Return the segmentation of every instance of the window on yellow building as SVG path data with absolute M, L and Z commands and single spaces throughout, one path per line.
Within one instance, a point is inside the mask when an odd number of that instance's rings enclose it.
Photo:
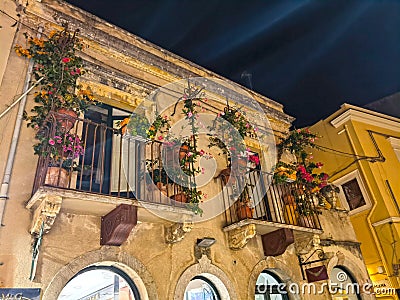
M 348 182 L 344 183 L 342 186 L 343 191 L 350 209 L 351 210 L 353 210 L 363 206 L 367 204 L 366 203 L 359 186 L 356 177 Z
M 359 171 L 356 170 L 352 172 L 333 182 L 333 184 L 340 188 L 339 198 L 341 202 L 341 206 L 349 210 L 351 214 L 355 214 L 360 212 L 371 207 L 371 202 L 369 198 L 368 193 L 361 175 Z

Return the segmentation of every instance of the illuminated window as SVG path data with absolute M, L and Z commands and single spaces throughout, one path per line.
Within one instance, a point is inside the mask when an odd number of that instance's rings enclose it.
M 359 295 L 360 293 L 360 287 L 354 279 L 352 275 L 344 268 L 339 266 L 335 266 L 332 270 L 330 276 L 331 287 L 330 289 L 332 292 L 332 300 L 359 300 L 361 299 Z
M 287 300 L 289 299 L 283 283 L 280 278 L 271 272 L 264 270 L 259 276 L 257 280 L 256 285 L 255 300 Z
M 185 291 L 184 300 L 219 300 L 220 298 L 218 293 L 217 290 L 212 282 L 206 278 L 202 276 L 195 276 L 190 282 L 187 287 Z
M 59 295 L 58 300 L 90 300 L 94 299 L 99 300 L 112 300 L 116 299 L 123 300 L 139 300 L 140 298 L 138 291 L 133 281 L 122 271 L 114 267 L 98 266 L 94 267 L 90 267 L 83 270 L 71 279 L 63 289 Z

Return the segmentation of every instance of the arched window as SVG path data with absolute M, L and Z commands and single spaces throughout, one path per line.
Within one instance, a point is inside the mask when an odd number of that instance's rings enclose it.
M 339 266 L 335 266 L 332 270 L 330 276 L 331 287 L 332 295 L 333 300 L 345 299 L 352 300 L 361 300 L 360 295 L 360 287 L 354 278 L 349 271 L 348 271 L 343 267 Z
M 140 300 L 140 296 L 137 288 L 132 279 L 119 269 L 111 266 L 91 266 L 82 270 L 78 273 L 68 282 L 59 295 L 58 300 L 87 300 L 91 299 L 108 300 L 114 299 L 125 300 Z
M 217 300 L 221 299 L 216 288 L 212 282 L 208 279 L 206 277 L 200 276 L 195 276 L 189 283 L 187 287 L 186 288 L 184 296 L 184 300 Z
M 256 283 L 255 300 L 287 300 L 289 299 L 286 291 L 285 286 L 280 278 L 276 275 L 268 270 L 265 270 L 260 273 Z

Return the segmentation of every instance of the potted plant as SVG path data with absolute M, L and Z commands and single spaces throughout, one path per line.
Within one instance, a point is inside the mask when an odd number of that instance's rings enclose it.
M 35 154 L 44 156 L 48 163 L 47 171 L 45 181 L 44 183 L 49 185 L 63 187 L 67 187 L 69 182 L 70 172 L 75 170 L 77 166 L 77 160 L 79 156 L 84 154 L 83 144 L 78 135 L 62 131 L 58 131 L 54 134 L 46 137 L 41 137 L 40 142 L 34 145 Z
M 320 162 L 313 162 L 308 149 L 317 147 L 314 141 L 319 137 L 307 129 L 299 129 L 290 132 L 288 136 L 280 141 L 278 145 L 278 160 L 286 150 L 293 155 L 295 161 L 287 162 L 279 161 L 275 167 L 273 178 L 276 184 L 286 183 L 290 182 L 291 190 L 291 195 L 284 195 L 284 201 L 286 206 L 286 210 L 295 208 L 298 215 L 299 225 L 307 227 L 314 227 L 313 216 L 318 213 L 313 202 L 313 198 L 317 197 L 321 189 L 327 186 L 329 176 L 323 172 L 315 172 L 324 165 Z
M 28 47 L 25 48 L 19 45 L 15 45 L 15 50 L 18 55 L 32 59 L 34 63 L 33 72 L 33 77 L 37 80 L 41 79 L 38 90 L 35 94 L 34 100 L 36 104 L 31 111 L 31 115 L 25 114 L 25 118 L 28 122 L 28 126 L 38 129 L 43 126 L 45 120 L 51 111 L 59 112 L 54 115 L 62 128 L 67 132 L 73 125 L 74 119 L 82 112 L 86 110 L 89 104 L 93 102 L 93 95 L 89 89 L 82 89 L 82 86 L 77 83 L 77 80 L 84 74 L 82 58 L 77 55 L 78 50 L 79 52 L 84 47 L 76 35 L 78 31 L 72 32 L 68 31 L 67 25 L 62 31 L 52 31 L 48 37 L 43 38 L 29 37 L 26 33 Z
M 245 113 L 233 106 L 227 104 L 223 111 L 219 113 L 213 122 L 212 126 L 209 129 L 216 132 L 221 136 L 225 137 L 225 142 L 218 138 L 213 136 L 209 137 L 209 148 L 214 147 L 218 147 L 227 158 L 227 168 L 222 170 L 219 175 L 225 184 L 227 183 L 230 178 L 232 167 L 241 170 L 246 170 L 249 162 L 255 167 L 260 163 L 258 155 L 251 155 L 244 142 L 244 137 L 254 135 L 254 129 L 250 124 L 246 117 Z
M 24 116 L 27 121 L 27 125 L 35 129 L 36 133 L 35 137 L 38 141 L 34 146 L 34 153 L 40 156 L 43 161 L 48 162 L 45 184 L 56 185 L 64 187 L 68 184 L 69 173 L 76 167 L 75 159 L 82 153 L 83 149 L 81 141 L 77 135 L 69 133 L 75 122 L 80 112 L 85 111 L 89 104 L 93 103 L 93 96 L 89 89 L 83 89 L 76 81 L 84 74 L 82 58 L 77 55 L 78 51 L 82 50 L 82 44 L 76 35 L 77 31 L 69 32 L 66 25 L 62 31 L 52 31 L 49 35 L 42 38 L 30 37 L 26 34 L 27 42 L 26 48 L 16 44 L 15 50 L 18 55 L 32 59 L 34 63 L 33 70 L 33 77 L 40 82 L 34 96 L 35 104 L 31 110 L 31 115 L 25 112 Z

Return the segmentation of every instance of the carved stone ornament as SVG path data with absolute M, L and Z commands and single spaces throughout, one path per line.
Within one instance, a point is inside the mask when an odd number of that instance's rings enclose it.
M 137 223 L 137 207 L 132 205 L 125 204 L 121 204 L 105 216 L 101 218 L 101 234 L 100 245 L 106 245 L 119 246 L 126 241 L 130 233 L 133 228 Z
M 261 236 L 264 252 L 264 256 L 277 256 L 283 254 L 288 246 L 294 242 L 293 230 L 285 228 L 280 229 Z
M 60 210 L 62 202 L 62 196 L 56 196 L 46 195 L 42 200 L 38 207 L 36 208 L 34 212 L 30 230 L 29 230 L 31 234 L 39 234 L 43 221 L 44 225 L 43 232 L 45 233 L 49 232 Z
M 228 232 L 228 239 L 229 247 L 234 250 L 238 250 L 244 248 L 250 239 L 254 237 L 256 234 L 256 228 L 255 224 L 248 224 L 246 225 L 239 227 L 241 228 L 236 228 Z
M 182 223 L 176 223 L 170 226 L 171 227 L 166 227 L 165 231 L 165 235 L 166 243 L 172 244 L 180 241 L 185 237 L 186 233 L 190 232 L 193 228 L 193 223 L 191 222 L 186 222 Z

